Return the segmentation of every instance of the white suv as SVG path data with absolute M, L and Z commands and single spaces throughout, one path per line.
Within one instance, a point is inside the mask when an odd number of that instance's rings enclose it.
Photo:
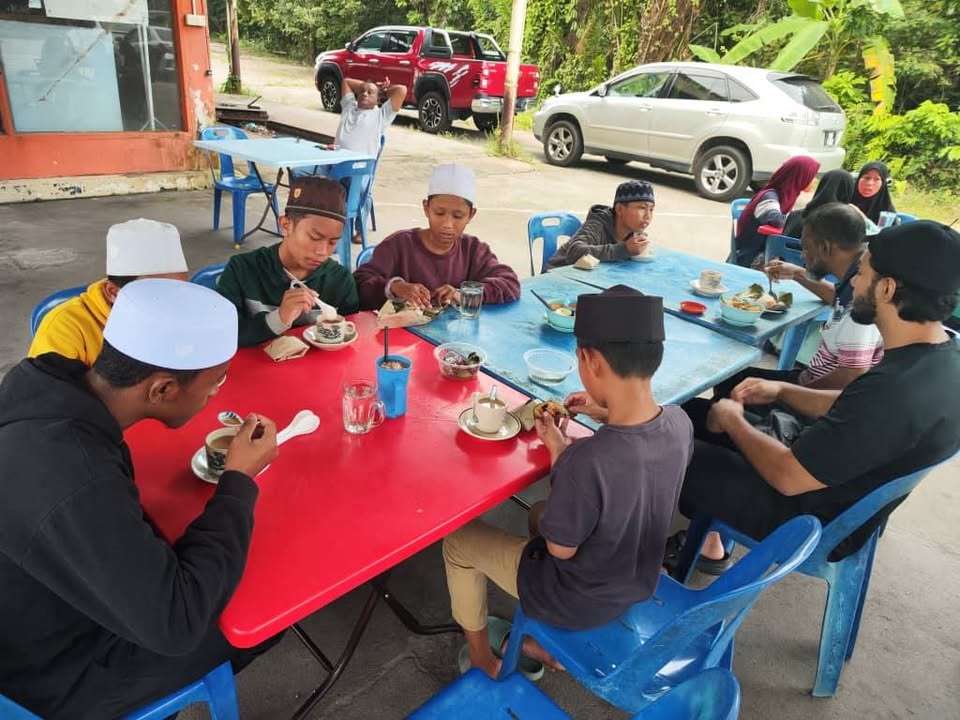
M 794 155 L 809 155 L 821 162 L 821 172 L 841 167 L 845 153 L 839 144 L 846 125 L 844 112 L 815 80 L 805 75 L 754 68 L 702 63 L 658 63 L 638 66 L 587 92 L 561 94 L 549 98 L 534 116 L 533 128 L 536 138 L 542 141 L 547 162 L 564 167 L 578 161 L 583 153 L 602 155 L 615 165 L 637 160 L 667 170 L 693 175 L 697 190 L 707 198 L 725 202 L 742 195 L 750 183 L 764 181 L 783 162 Z

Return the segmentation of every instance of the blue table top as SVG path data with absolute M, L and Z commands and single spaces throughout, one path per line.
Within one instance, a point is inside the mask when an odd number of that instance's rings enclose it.
M 720 300 L 697 296 L 689 284 L 692 279 L 698 279 L 702 270 L 716 270 L 723 275 L 723 283 L 731 293 L 740 292 L 755 283 L 767 288 L 768 279 L 762 272 L 693 255 L 659 246 L 656 251 L 656 259 L 651 262 L 622 261 L 602 263 L 593 270 L 582 270 L 569 266 L 553 270 L 549 273 L 564 276 L 603 290 L 617 284 L 623 284 L 649 294 L 663 297 L 666 311 L 689 322 L 709 328 L 739 341 L 760 347 L 764 341 L 788 328 L 811 320 L 826 308 L 817 296 L 792 280 L 774 284 L 774 292 L 792 292 L 794 299 L 792 307 L 782 315 L 765 315 L 752 327 L 744 328 L 731 326 L 720 319 Z M 703 316 L 693 316 L 679 311 L 679 303 L 688 300 L 696 301 L 708 306 Z
M 480 346 L 489 356 L 483 369 L 515 389 L 540 399 L 561 398 L 572 392 L 584 390 L 576 369 L 559 385 L 545 385 L 528 378 L 523 353 L 534 348 L 548 348 L 575 355 L 576 341 L 573 334 L 560 332 L 547 325 L 544 316 L 547 309 L 528 291 L 535 290 L 547 300 L 574 297 L 585 292 L 584 285 L 558 274 L 552 273 L 522 280 L 522 296 L 517 302 L 503 305 L 484 305 L 479 319 L 464 319 L 456 311 L 448 311 L 427 325 L 409 329 L 435 345 L 458 340 Z M 756 348 L 731 339 L 721 334 L 665 315 L 666 338 L 663 361 L 653 380 L 654 396 L 660 404 L 679 404 L 693 397 L 758 360 L 761 354 Z
M 345 149 L 329 150 L 313 142 L 287 137 L 281 138 L 205 140 L 194 141 L 195 146 L 202 149 L 227 155 L 234 158 L 269 166 L 285 168 L 308 167 L 320 165 L 336 165 L 344 162 L 367 161 L 376 159 L 366 155 Z

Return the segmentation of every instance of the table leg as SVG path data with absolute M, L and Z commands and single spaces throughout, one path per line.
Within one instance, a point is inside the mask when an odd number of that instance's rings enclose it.
M 283 172 L 283 168 L 279 168 L 273 192 L 269 191 L 264 183 L 258 167 L 254 164 L 252 164 L 253 169 L 260 183 L 267 201 L 267 205 L 262 214 L 256 226 L 244 234 L 239 242 L 243 243 L 250 235 L 260 230 L 281 238 L 281 234 L 271 229 L 264 227 L 264 222 L 269 212 L 273 212 L 276 222 L 279 223 L 279 217 L 273 205 L 273 193 L 276 193 L 279 187 Z
M 428 626 L 421 624 L 413 615 L 391 592 L 387 586 L 389 572 L 372 580 L 375 589 L 379 591 L 381 597 L 398 618 L 411 632 L 421 635 L 432 635 L 463 632 L 460 626 L 455 624 L 447 624 Z
M 517 495 L 513 495 L 509 498 L 525 510 L 528 511 L 532 509 L 532 505 L 531 505 L 521 497 Z

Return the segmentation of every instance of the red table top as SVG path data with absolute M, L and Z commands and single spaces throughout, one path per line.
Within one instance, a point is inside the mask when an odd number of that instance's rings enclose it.
M 439 373 L 431 345 L 404 330 L 390 331 L 390 352 L 410 357 L 412 364 L 406 417 L 389 419 L 366 435 L 351 435 L 342 428 L 341 387 L 345 379 L 375 378 L 375 359 L 382 351 L 382 334 L 376 332 L 372 313 L 354 315 L 359 334 L 357 342 L 339 351 L 310 350 L 305 357 L 276 364 L 258 347 L 241 350 L 231 364 L 226 382 L 204 410 L 181 429 L 171 431 L 155 421 L 142 422 L 126 431 L 144 508 L 169 540 L 179 537 L 190 522 L 199 515 L 215 489 L 192 474 L 190 460 L 209 432 L 219 426 L 215 414 L 228 408 L 242 415 L 255 411 L 273 419 L 281 430 L 300 409 L 310 409 L 322 419 L 315 434 L 294 438 L 281 447 L 279 457 L 257 479 L 260 490 L 249 557 L 240 584 L 220 618 L 221 629 L 235 647 L 253 646 L 394 566 L 545 475 L 549 469 L 549 455 L 532 430 L 502 443 L 478 440 L 459 430 L 456 417 L 471 403 L 472 392 L 488 390 L 494 380 L 482 374 L 473 381 L 446 380 Z M 501 384 L 499 393 L 511 407 L 527 398 Z M 587 435 L 590 431 L 571 422 L 571 435 Z

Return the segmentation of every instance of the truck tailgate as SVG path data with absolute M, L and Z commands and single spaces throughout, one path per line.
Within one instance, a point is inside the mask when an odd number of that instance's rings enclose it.
M 487 95 L 503 97 L 504 92 L 505 79 L 507 63 L 503 62 L 484 61 L 481 71 L 478 91 Z M 535 97 L 539 89 L 540 74 L 537 65 L 523 64 L 520 67 L 517 98 Z

